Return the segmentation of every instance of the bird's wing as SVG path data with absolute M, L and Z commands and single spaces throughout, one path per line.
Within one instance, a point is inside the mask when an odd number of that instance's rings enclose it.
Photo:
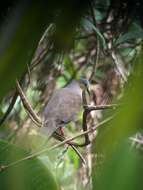
M 76 116 L 80 110 L 82 105 L 82 97 L 78 94 L 75 93 L 75 92 L 65 88 L 64 88 L 55 92 L 49 101 L 44 111 L 44 114 L 45 126 L 49 128 L 53 127 L 53 132 L 61 125 L 63 125 L 68 122 L 73 121 L 76 119 Z M 49 126 L 49 122 L 50 120 L 55 121 L 56 125 L 53 125 Z M 46 124 L 47 121 L 47 126 Z
M 66 90 L 66 94 L 65 92 L 63 96 L 61 96 L 61 97 L 58 108 L 59 112 L 57 112 L 57 117 L 61 120 L 65 122 L 75 121 L 73 120 L 75 120 L 77 115 L 81 109 L 82 103 L 82 99 L 80 95 L 70 91 Z

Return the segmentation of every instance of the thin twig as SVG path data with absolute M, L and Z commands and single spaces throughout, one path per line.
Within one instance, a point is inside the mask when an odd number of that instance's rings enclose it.
M 116 104 L 108 104 L 110 105 L 106 104 L 108 105 L 101 105 L 95 106 L 85 105 L 84 108 L 85 109 L 90 112 L 93 111 L 99 110 L 110 109 L 114 109 L 120 105 Z
M 39 127 L 42 127 L 42 120 L 41 122 L 41 123 L 40 123 L 36 121 L 28 110 L 25 110 L 32 122 Z
M 111 109 L 112 107 L 112 109 L 116 107 L 118 105 L 114 104 L 112 105 L 105 105 L 95 106 L 85 105 L 84 108 L 83 116 L 82 121 L 82 125 L 83 131 L 87 131 L 88 127 L 87 126 L 87 118 L 88 114 L 92 111 L 107 109 Z M 80 147 L 86 146 L 91 143 L 89 137 L 88 133 L 86 134 L 85 135 L 85 142 L 82 144 L 73 143 L 73 145 Z M 83 96 L 84 94 L 83 99 L 83 103 L 85 103 L 86 105 L 87 101 L 84 93 Z
M 40 63 L 42 62 L 40 61 L 43 61 L 47 55 L 47 49 L 49 48 L 45 47 L 47 48 L 43 48 L 43 49 L 40 53 L 37 58 L 32 60 L 30 67 L 30 70 L 32 70 Z
M 55 145 L 50 148 L 49 147 L 49 151 L 53 150 L 63 145 L 76 139 L 80 137 L 85 135 L 86 134 L 90 133 L 96 130 L 98 130 L 96 129 L 108 122 L 114 118 L 112 115 L 111 117 L 109 117 L 104 120 L 91 129 L 89 129 L 86 131 L 80 133 L 76 135 L 75 136 L 68 139 L 66 139 L 62 142 Z M 46 150 L 46 149 L 42 151 L 40 152 L 45 152 Z
M 81 159 L 82 163 L 86 164 L 85 160 L 79 151 L 75 146 L 75 145 L 72 144 L 72 142 L 67 142 L 66 144 L 72 148 L 79 157 Z M 60 135 L 59 133 L 55 131 L 53 135 L 53 137 L 62 142 L 63 141 L 65 140 L 65 136 Z
M 83 131 L 87 131 L 88 127 L 87 126 L 87 117 L 90 112 L 89 110 L 88 112 L 87 108 L 86 110 L 84 106 L 84 110 L 82 118 L 82 125 Z M 85 139 L 85 141 L 82 145 L 82 146 L 86 146 L 91 143 L 90 142 L 89 136 L 90 135 L 86 134 L 84 135 Z M 85 91 L 83 91 L 82 96 L 83 105 L 87 105 L 88 103 Z
M 39 125 L 37 126 L 41 127 L 42 125 L 42 123 L 40 117 L 38 117 L 38 116 L 34 111 L 32 107 L 28 101 L 23 91 L 22 90 L 22 89 L 18 81 L 19 80 L 16 80 L 17 90 L 19 94 L 22 101 L 23 105 L 28 112 L 29 112 L 33 119 L 33 122 L 35 120 L 37 125 L 38 122 Z
M 46 46 L 36 58 L 31 60 L 30 66 L 28 66 L 28 74 L 30 77 L 30 72 L 42 61 L 44 60 L 46 56 L 48 51 L 52 51 L 49 49 L 51 48 Z M 13 96 L 12 100 L 7 110 L 4 114 L 2 118 L 0 118 L 0 126 L 2 125 L 7 118 L 10 113 L 12 110 L 14 106 L 18 96 L 18 94 L 16 90 Z M 47 32 L 51 29 L 51 25 L 50 25 L 43 35 L 38 45 L 39 45 L 44 41 L 46 32 Z M 22 80 L 23 80 L 26 73 L 26 71 L 23 75 L 21 80 L 20 81 L 20 85 Z
M 11 163 L 7 165 L 1 165 L 0 168 L 0 172 L 4 170 L 9 168 L 10 167 L 14 166 L 26 160 L 31 159 L 40 155 L 48 151 L 51 151 L 71 141 L 73 141 L 73 140 L 85 135 L 86 134 L 90 133 L 96 130 L 101 126 L 110 121 L 114 118 L 113 117 L 114 116 L 109 117 L 104 120 L 98 124 L 96 125 L 97 126 L 84 132 L 80 133 L 75 136 L 65 140 L 64 141 L 59 143 L 55 145 L 50 148 L 49 147 L 37 152 L 25 157 L 21 159 Z
M 99 60 L 100 52 L 100 42 L 96 33 L 96 31 L 94 34 L 96 38 L 96 57 L 95 61 L 93 65 L 92 72 L 89 78 L 89 80 L 90 82 L 93 78 L 95 74 L 97 65 Z M 95 17 L 96 18 L 93 7 L 91 2 L 89 0 L 90 4 L 89 3 L 90 7 L 90 11 L 92 19 L 93 24 L 96 28 L 97 26 L 96 21 Z
M 26 110 L 27 112 L 28 110 L 29 116 L 34 123 L 39 127 L 41 127 L 42 124 L 41 120 L 36 114 L 32 108 L 32 107 L 28 101 L 23 91 L 22 90 L 18 81 L 16 81 L 18 90 L 20 96 L 24 106 Z M 74 145 L 70 145 L 74 150 L 80 158 L 85 165 L 85 161 L 80 153 Z
M 27 63 L 27 68 L 28 80 L 28 84 L 30 84 L 31 80 L 30 74 L 31 76 L 31 71 L 29 65 Z
M 79 151 L 74 145 L 70 145 L 76 153 L 80 159 L 81 159 L 82 163 L 86 165 L 86 162 L 82 155 Z
M 32 59 L 30 66 L 30 70 L 33 70 L 40 62 L 44 60 L 47 55 L 47 52 L 51 52 L 52 50 L 51 48 L 50 50 L 51 43 L 50 42 L 48 43 L 47 41 L 46 47 L 44 47 L 40 53 L 39 52 L 38 57 L 35 58 L 37 59 Z M 53 27 L 53 24 L 50 24 L 48 28 L 47 28 L 42 36 L 42 37 L 39 42 L 38 45 L 37 50 L 38 48 L 38 46 L 39 48 L 46 39 L 49 32 Z
M 118 54 L 113 50 L 112 49 L 111 55 L 112 59 L 114 62 L 118 71 L 122 78 L 124 82 L 127 82 L 127 76 L 128 76 L 126 68 L 125 69 L 123 61 L 120 55 Z
M 12 110 L 14 106 L 18 96 L 17 90 L 14 94 L 10 104 L 9 105 L 8 109 L 6 111 L 3 116 L 0 120 L 0 127 L 2 125 L 7 118 L 10 113 Z
M 93 65 L 92 72 L 89 78 L 89 80 L 90 82 L 93 78 L 95 74 L 96 70 L 96 68 L 98 64 L 100 53 L 100 43 L 97 37 L 96 51 L 96 57 L 95 61 Z
M 14 106 L 18 96 L 18 92 L 16 90 L 15 92 L 12 99 L 11 103 L 10 103 L 8 108 L 4 114 L 2 118 L 0 118 L 0 126 L 4 123 L 8 116 L 11 112 Z M 31 72 L 32 69 L 34 69 L 34 67 L 38 65 L 46 56 L 47 50 L 44 50 L 40 56 L 38 56 L 38 58 L 32 61 L 32 65 L 31 63 L 30 67 L 28 71 L 28 75 L 30 71 Z M 26 73 L 25 72 L 23 76 L 25 76 Z

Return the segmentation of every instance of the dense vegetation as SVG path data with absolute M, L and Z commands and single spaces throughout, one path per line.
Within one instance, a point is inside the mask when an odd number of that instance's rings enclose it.
M 103 190 L 107 189 L 128 190 L 138 190 L 143 189 L 142 178 L 143 171 L 142 160 L 143 137 L 142 132 L 142 122 L 143 107 L 142 103 L 143 91 L 142 87 L 143 71 L 143 66 L 142 62 L 143 56 L 142 48 L 143 30 L 143 2 L 140 0 L 81 0 L 59 1 L 53 0 L 36 2 L 32 1 L 17 1 L 15 0 L 1 5 L 0 20 L 0 79 L 1 83 L 0 98 L 0 189 L 5 190 L 32 190 L 63 189 L 67 190 L 74 189 L 92 189 Z M 77 122 L 69 124 L 65 130 L 66 139 L 81 134 L 80 138 L 75 137 L 75 141 L 79 143 L 84 142 L 84 136 L 81 128 L 86 125 L 89 131 L 90 144 L 81 148 L 77 147 L 81 154 L 81 158 L 69 147 L 53 139 L 48 142 L 46 136 L 39 132 L 39 126 L 43 125 L 43 110 L 50 97 L 55 89 L 63 87 L 73 80 L 73 79 L 86 78 L 90 81 L 91 95 L 86 97 L 87 104 L 93 106 L 88 113 L 85 107 Z

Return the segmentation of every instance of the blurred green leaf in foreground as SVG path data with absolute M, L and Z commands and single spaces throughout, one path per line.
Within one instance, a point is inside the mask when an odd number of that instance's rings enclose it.
M 28 154 L 23 150 L 19 148 L 4 141 L 0 141 L 0 169 L 1 167 L 0 174 L 0 188 L 3 190 L 17 190 L 15 189 L 24 190 L 36 190 L 34 189 L 41 190 L 46 190 L 48 189 L 57 190 L 59 189 L 57 184 L 54 178 L 49 170 L 40 159 L 36 158 L 28 159 L 22 162 L 7 167 L 7 164 L 8 165 L 24 157 L 28 156 Z M 2 169 L 5 165 L 6 167 L 7 168 L 3 169 Z
M 130 136 L 142 131 L 142 127 L 143 119 L 142 121 L 143 109 L 143 100 L 142 102 L 143 94 L 142 86 L 143 72 L 143 67 L 142 60 L 143 56 L 142 51 L 136 62 L 135 69 L 131 76 L 128 84 L 126 85 L 125 94 L 121 102 L 121 107 L 117 111 L 114 119 L 108 124 L 99 130 L 99 135 L 96 140 L 95 150 L 99 153 L 103 154 L 104 156 L 103 162 L 101 168 L 92 171 L 96 171 L 93 176 L 93 180 L 94 188 L 98 190 L 103 190 L 108 189 L 112 190 L 114 189 L 131 190 L 135 190 L 133 189 L 139 190 L 143 189 L 142 177 L 143 173 L 142 161 L 143 157 L 141 152 L 134 147 L 131 146 L 131 142 L 129 139 Z

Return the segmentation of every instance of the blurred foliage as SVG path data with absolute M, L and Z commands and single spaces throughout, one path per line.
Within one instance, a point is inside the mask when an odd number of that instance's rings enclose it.
M 143 170 L 142 166 L 142 118 L 143 110 L 142 99 L 143 95 L 142 84 L 143 72 L 142 59 L 143 19 L 142 15 L 143 9 L 143 2 L 140 0 L 134 0 L 130 1 L 126 0 L 95 0 L 45 1 L 36 2 L 34 1 L 16 1 L 6 2 L 1 6 L 0 19 L 0 79 L 1 83 L 0 98 L 0 166 L 0 188 L 4 190 L 13 189 L 39 189 L 43 190 L 46 189 L 95 189 L 99 190 L 110 189 L 142 189 L 143 185 L 141 179 Z M 46 136 L 38 133 L 36 126 L 30 119 L 19 98 L 15 88 L 15 80 L 19 80 L 24 92 L 31 103 L 34 110 L 42 117 L 42 111 L 54 90 L 70 83 L 72 79 L 76 79 L 83 77 L 90 79 L 92 93 L 90 103 L 94 105 L 117 103 L 121 105 L 115 110 L 97 111 L 91 114 L 88 118 L 88 127 L 95 126 L 103 118 L 110 116 L 114 116 L 110 122 L 98 129 L 97 137 L 94 133 L 90 134 L 91 142 L 91 146 L 79 149 L 87 163 L 84 167 L 74 151 L 65 147 L 61 147 L 54 150 L 49 153 L 46 152 L 39 156 L 24 161 L 5 168 L 4 167 L 22 158 L 32 154 L 47 147 Z M 79 119 L 76 123 L 68 125 L 65 131 L 66 136 L 71 136 L 81 131 L 82 121 L 82 113 L 79 113 Z M 136 141 L 131 141 L 130 137 L 136 137 L 137 132 L 141 135 L 141 139 L 135 138 Z M 52 146 L 56 140 L 51 140 L 47 146 Z M 6 110 L 10 113 L 5 117 Z M 84 139 L 76 139 L 80 142 Z
M 104 137 L 97 136 L 102 139 L 96 142 L 100 143 L 97 146 L 100 151 L 105 150 L 108 152 L 112 151 L 112 144 L 115 144 L 115 148 L 118 142 L 119 144 L 122 142 L 128 137 L 129 137 L 142 129 L 142 115 L 143 111 L 142 100 L 143 93 L 142 89 L 142 85 L 141 81 L 143 76 L 142 59 L 142 53 L 141 53 L 136 62 L 136 67 L 135 65 L 134 71 L 130 77 L 128 84 L 126 85 L 126 89 L 124 93 L 124 97 L 120 100 L 120 104 L 122 105 L 118 110 L 112 122 L 111 122 L 108 127 L 106 123 L 105 131 L 99 134 Z M 136 105 L 141 105 L 139 106 Z
M 47 166 L 42 161 L 37 158 L 33 158 L 22 162 L 19 162 L 17 165 L 13 164 L 12 166 L 8 166 L 8 168 L 5 168 L 3 172 L 2 168 L 0 174 L 0 177 L 1 189 L 5 190 L 6 189 L 14 190 L 17 189 L 22 189 L 20 190 L 26 189 L 30 190 L 31 189 L 44 189 L 52 189 L 54 190 L 59 189 L 57 184 L 55 180 L 51 174 Z M 23 150 L 13 145 L 11 145 L 4 141 L 0 141 L 0 153 L 1 151 L 0 158 L 1 168 L 4 165 L 8 165 L 15 161 L 19 160 L 24 157 L 28 156 L 28 154 Z
M 106 189 L 107 187 L 110 189 L 142 189 L 143 186 L 141 178 L 143 170 L 141 163 L 142 161 L 142 154 L 137 150 L 129 144 L 129 137 L 134 134 L 138 132 L 142 132 L 142 115 L 143 111 L 142 107 L 142 85 L 141 80 L 143 76 L 142 59 L 142 52 L 141 54 L 136 62 L 136 66 L 134 72 L 130 78 L 129 82 L 127 85 L 125 94 L 121 102 L 121 106 L 116 113 L 115 118 L 108 124 L 102 128 L 100 133 L 96 140 L 96 151 L 99 153 L 106 153 L 105 162 L 104 160 L 103 169 L 101 166 L 99 173 L 96 170 L 97 180 L 95 175 L 95 180 L 93 180 L 94 186 L 98 189 Z
M 107 158 L 102 169 L 101 167 L 99 171 L 97 168 L 96 175 L 94 171 L 93 174 L 93 184 L 94 188 L 102 190 L 107 189 L 113 190 L 113 189 L 132 190 L 136 189 L 138 190 L 142 189 L 143 186 L 142 179 L 143 170 L 142 165 L 142 157 L 136 149 L 132 147 L 132 149 L 129 144 L 129 143 L 125 142 L 119 144 L 114 151 L 110 156 L 110 157 Z

